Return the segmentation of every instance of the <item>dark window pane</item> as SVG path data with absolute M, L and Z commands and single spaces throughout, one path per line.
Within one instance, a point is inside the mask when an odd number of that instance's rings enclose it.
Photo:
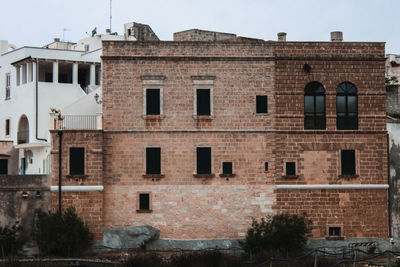
M 146 194 L 139 194 L 139 209 L 142 210 L 149 210 L 150 208 L 150 194 L 144 193 Z
M 5 129 L 6 127 L 5 131 L 5 135 L 9 135 L 10 133 L 10 120 L 8 119 L 6 120 L 6 124 Z
M 305 96 L 305 112 L 306 112 L 310 113 L 315 111 L 314 108 L 314 96 Z
M 210 105 L 210 90 L 208 89 L 197 89 L 197 115 L 209 115 L 211 114 Z
M 73 175 L 83 175 L 84 173 L 85 157 L 84 152 L 84 148 L 82 147 L 72 147 L 74 148 L 70 148 L 70 174 Z
M 304 128 L 307 129 L 315 129 L 315 123 L 314 116 L 306 116 L 304 119 Z
M 286 175 L 290 176 L 295 175 L 296 175 L 295 164 L 295 162 L 286 162 Z
M 230 174 L 234 173 L 232 171 L 232 162 L 223 162 L 223 174 Z
M 325 97 L 323 96 L 316 96 L 316 112 L 325 112 Z
M 341 236 L 341 228 L 339 227 L 329 227 L 329 236 Z
M 0 174 L 8 174 L 8 160 L 6 159 L 0 159 Z
M 146 174 L 161 174 L 161 149 L 159 148 L 146 148 Z
M 200 174 L 211 174 L 211 148 L 209 147 L 198 147 L 197 150 L 197 173 Z
M 149 115 L 159 115 L 160 113 L 160 90 L 158 89 L 147 89 L 146 92 L 146 114 Z
M 268 113 L 268 105 L 267 96 L 262 96 L 258 95 L 257 97 L 256 95 L 256 113 Z
M 353 150 L 341 150 L 341 160 L 342 174 L 345 175 L 352 175 L 356 174 L 355 161 L 355 151 Z
M 326 129 L 326 123 L 325 116 L 323 115 L 319 116 L 316 116 L 315 119 L 315 128 L 313 129 Z
M 351 112 L 357 112 L 357 97 L 355 96 L 347 96 L 348 102 L 348 110 L 346 111 Z
M 269 166 L 268 162 L 265 162 L 264 166 L 265 164 L 264 168 L 265 166 L 265 172 L 268 172 Z
M 346 96 L 337 96 L 337 111 L 338 113 L 342 113 L 346 112 Z
M 46 72 L 45 75 L 45 82 L 53 82 L 53 74 L 51 73 Z

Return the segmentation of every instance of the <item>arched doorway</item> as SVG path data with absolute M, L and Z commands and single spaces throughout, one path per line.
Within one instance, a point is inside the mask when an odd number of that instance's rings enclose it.
M 17 142 L 17 144 L 29 143 L 29 123 L 27 117 L 24 115 L 23 114 L 20 118 L 18 125 Z

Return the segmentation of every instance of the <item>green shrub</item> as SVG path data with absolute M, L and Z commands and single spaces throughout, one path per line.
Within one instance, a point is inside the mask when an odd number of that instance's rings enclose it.
M 251 229 L 249 227 L 245 240 L 239 243 L 241 246 L 248 255 L 257 254 L 267 254 L 270 256 L 283 256 L 296 255 L 303 250 L 306 244 L 307 240 L 306 236 L 310 231 L 311 220 L 306 220 L 306 214 L 300 215 L 292 215 L 284 213 L 278 215 L 263 217 L 260 222 L 254 219 L 253 218 Z
M 81 254 L 90 246 L 93 239 L 93 235 L 88 228 L 77 215 L 74 207 L 70 207 L 63 213 L 56 212 L 54 213 L 50 212 L 37 211 L 36 214 L 35 223 L 33 233 L 33 239 L 37 242 L 40 252 L 47 255 L 68 256 L 75 256 Z
M 18 235 L 19 231 L 20 232 L 21 228 L 15 225 L 11 227 L 4 226 L 6 227 L 0 227 L 0 256 L 4 258 L 6 256 L 11 255 L 15 255 L 20 248 L 22 247 L 22 242 L 19 240 Z

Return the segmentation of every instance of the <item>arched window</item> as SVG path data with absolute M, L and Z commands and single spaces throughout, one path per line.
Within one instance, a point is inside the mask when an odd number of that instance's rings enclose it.
M 357 91 L 356 87 L 352 84 L 348 82 L 342 82 L 336 90 L 337 95 L 336 98 L 337 123 L 337 129 L 342 130 L 354 129 L 358 129 L 358 114 Z
M 304 106 L 304 129 L 326 129 L 325 103 L 325 91 L 321 83 L 315 82 L 311 82 L 305 87 Z

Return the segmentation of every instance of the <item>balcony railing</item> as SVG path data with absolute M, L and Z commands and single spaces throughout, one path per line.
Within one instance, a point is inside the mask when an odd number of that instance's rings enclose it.
M 53 114 L 51 114 L 51 129 L 102 129 L 102 116 L 101 114 L 97 115 L 62 115 L 60 119 L 60 117 Z

